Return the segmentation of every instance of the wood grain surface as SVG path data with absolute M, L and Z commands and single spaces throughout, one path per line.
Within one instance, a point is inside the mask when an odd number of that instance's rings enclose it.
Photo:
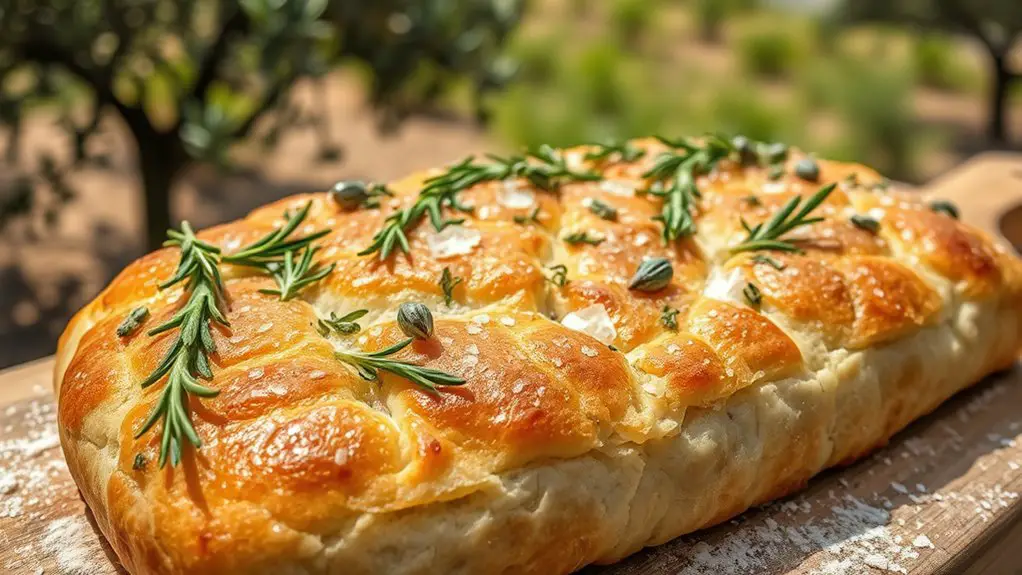
M 1022 367 L 981 382 L 898 434 L 886 448 L 850 467 L 823 473 L 802 493 L 749 512 L 725 524 L 643 551 L 616 565 L 586 568 L 588 575 L 814 574 L 875 573 L 1021 575 L 1022 563 Z M 122 572 L 88 515 L 64 464 L 57 441 L 51 388 L 52 360 L 46 359 L 0 372 L 0 574 L 108 575 Z M 988 154 L 974 159 L 928 187 L 927 191 L 960 204 L 964 218 L 992 231 L 1014 226 L 1013 214 L 1019 213 L 1018 230 L 1022 230 L 1022 155 Z

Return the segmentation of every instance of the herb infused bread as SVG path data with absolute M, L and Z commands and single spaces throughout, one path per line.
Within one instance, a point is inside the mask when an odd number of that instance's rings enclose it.
M 60 342 L 56 374 L 61 442 L 72 474 L 106 537 L 129 572 L 198 574 L 567 573 L 593 562 L 613 562 L 639 549 L 725 520 L 752 506 L 795 491 L 822 469 L 859 459 L 951 395 L 1014 361 L 1022 332 L 1022 266 L 1016 256 L 958 220 L 953 206 L 891 191 L 880 176 L 864 166 L 820 160 L 780 146 L 710 137 L 696 140 L 653 139 L 504 158 L 481 156 L 388 185 L 344 181 L 328 193 L 292 197 L 257 210 L 244 219 L 197 233 L 186 225 L 169 233 L 168 246 L 133 263 L 71 321 Z

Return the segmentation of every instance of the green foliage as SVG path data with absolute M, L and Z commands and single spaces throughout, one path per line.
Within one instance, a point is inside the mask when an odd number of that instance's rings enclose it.
M 521 0 L 227 0 L 0 0 L 0 126 L 7 128 L 14 148 L 7 159 L 18 156 L 19 126 L 28 106 L 41 99 L 66 103 L 57 110 L 72 142 L 73 163 L 56 171 L 62 176 L 90 161 L 88 143 L 98 130 L 100 114 L 109 109 L 120 116 L 136 141 L 147 202 L 151 240 L 156 242 L 169 222 L 169 189 L 175 177 L 194 160 L 228 165 L 232 146 L 261 130 L 264 143 L 274 145 L 285 130 L 316 126 L 323 160 L 338 156 L 324 117 L 328 109 L 302 110 L 291 104 L 289 93 L 301 78 L 319 78 L 342 62 L 360 64 L 370 85 L 370 101 L 379 112 L 381 126 L 388 129 L 408 115 L 440 102 L 453 87 L 471 86 L 478 117 L 484 117 L 482 94 L 501 86 L 513 70 L 500 56 L 505 39 L 521 17 Z M 31 210 L 38 192 L 19 193 L 19 199 L 1 207 Z M 82 103 L 91 101 L 87 121 L 81 122 Z
M 513 86 L 494 101 L 495 123 L 497 131 L 510 143 L 532 148 L 544 143 L 556 146 L 567 146 L 585 142 L 641 136 L 664 131 L 668 110 L 668 103 L 660 91 L 652 88 L 655 84 L 641 58 L 631 59 L 613 42 L 597 41 L 573 53 L 566 44 L 551 47 L 561 56 L 551 70 L 552 75 L 541 82 L 523 81 Z M 527 64 L 523 71 L 524 78 L 531 75 Z
M 723 86 L 716 91 L 710 104 L 710 112 L 707 116 L 712 119 L 713 126 L 707 126 L 703 131 L 720 131 L 724 133 L 741 134 L 753 140 L 770 142 L 775 141 L 796 142 L 802 139 L 802 135 L 796 131 L 805 123 L 794 111 L 783 106 L 771 104 L 760 95 L 755 88 L 744 84 Z
M 918 82 L 922 85 L 938 89 L 959 92 L 967 92 L 981 84 L 978 74 L 963 61 L 951 40 L 935 34 L 925 34 L 912 44 L 912 59 L 913 71 Z
M 614 0 L 610 12 L 610 19 L 613 23 L 620 42 L 625 46 L 633 49 L 638 46 L 643 36 L 647 34 L 655 17 L 655 13 L 659 8 L 657 0 Z
M 845 59 L 834 63 L 834 72 L 829 78 L 829 84 L 821 95 L 838 115 L 844 128 L 840 149 L 832 150 L 838 158 L 862 161 L 895 178 L 911 179 L 914 173 L 918 130 L 912 108 L 911 98 L 912 90 L 911 76 L 900 69 L 873 65 L 871 61 Z
M 730 18 L 742 12 L 754 10 L 759 4 L 758 0 L 691 0 L 691 5 L 694 10 L 700 37 L 705 42 L 719 42 L 722 38 L 723 25 Z
M 801 59 L 800 48 L 797 41 L 789 29 L 778 27 L 761 27 L 748 31 L 739 38 L 736 49 L 738 59 L 742 67 L 747 73 L 763 77 L 772 78 L 788 77 L 793 74 Z

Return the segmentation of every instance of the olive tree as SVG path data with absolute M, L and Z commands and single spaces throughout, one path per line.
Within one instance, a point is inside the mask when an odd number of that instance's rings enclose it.
M 104 161 L 90 145 L 106 113 L 118 117 L 134 140 L 144 195 L 148 246 L 158 246 L 171 222 L 170 198 L 176 179 L 195 161 L 228 165 L 232 146 L 255 136 L 272 146 L 285 129 L 326 124 L 293 106 L 288 95 L 299 79 L 321 77 L 340 64 L 355 63 L 367 71 L 370 101 L 379 112 L 380 127 L 391 128 L 404 117 L 436 101 L 452 84 L 473 86 L 479 118 L 484 117 L 481 94 L 502 84 L 509 72 L 499 53 L 508 34 L 521 18 L 521 0 L 0 0 L 0 127 L 6 128 L 8 164 L 17 164 L 25 116 L 33 106 L 54 102 L 71 148 L 71 162 L 60 162 L 46 155 L 31 172 L 9 180 L 0 198 L 0 226 L 15 216 L 43 209 L 51 219 L 74 192 L 66 177 L 82 166 Z M 322 157 L 329 159 L 338 155 L 327 131 L 320 129 Z M 326 113 L 325 103 L 312 113 Z
M 967 35 L 976 39 L 986 52 L 991 78 L 987 134 L 992 143 L 1001 144 L 1007 141 L 1006 116 L 1008 96 L 1011 85 L 1022 77 L 1022 70 L 1011 69 L 1011 55 L 1014 49 L 1022 43 L 1022 1 L 1016 0 L 845 0 L 840 12 L 848 21 L 884 21 L 909 24 L 923 30 Z

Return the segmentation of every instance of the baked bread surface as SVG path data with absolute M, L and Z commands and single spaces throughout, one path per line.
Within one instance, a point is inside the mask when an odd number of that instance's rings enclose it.
M 660 199 L 634 192 L 662 145 L 641 139 L 647 154 L 633 163 L 588 163 L 605 181 L 569 183 L 553 194 L 517 181 L 480 184 L 460 195 L 475 210 L 443 236 L 425 221 L 409 232 L 411 254 L 357 256 L 391 212 L 412 203 L 429 171 L 390 185 L 396 195 L 377 209 L 342 210 L 323 193 L 288 198 L 198 235 L 228 253 L 281 225 L 283 212 L 312 202 L 304 233 L 329 227 L 318 256 L 335 270 L 289 302 L 258 292 L 273 280 L 224 264 L 229 328 L 215 327 L 214 398 L 191 398 L 192 417 L 203 446 L 187 449 L 180 466 L 158 466 L 159 426 L 134 440 L 162 387 L 139 388 L 173 342 L 173 334 L 145 335 L 182 305 L 182 288 L 157 289 L 177 266 L 178 249 L 163 249 L 135 261 L 72 320 L 60 341 L 55 379 L 61 441 L 72 475 L 116 554 L 131 573 L 564 573 L 593 562 L 612 562 L 640 549 L 725 520 L 755 505 L 797 490 L 820 470 L 860 458 L 949 396 L 1014 361 L 1022 331 L 1022 263 L 980 232 L 928 207 L 919 196 L 877 189 L 880 176 L 864 166 L 819 160 L 820 181 L 810 183 L 791 174 L 801 154 L 791 154 L 784 177 L 771 181 L 766 169 L 727 163 L 701 179 L 696 236 L 665 244 L 661 238 Z M 394 357 L 464 377 L 467 384 L 432 395 L 389 373 L 370 383 L 334 356 L 335 349 L 378 350 L 404 338 L 394 321 L 398 306 L 407 300 L 425 303 L 435 315 L 436 337 L 414 343 Z M 763 222 L 793 195 L 807 196 L 829 182 L 842 182 L 818 210 L 824 221 L 793 232 L 804 241 L 805 254 L 770 253 L 783 270 L 727 250 L 745 236 L 740 221 Z M 628 281 L 644 257 L 667 256 L 675 267 L 671 285 L 652 294 L 628 290 Z M 322 337 L 316 318 L 367 308 L 359 335 Z M 143 304 L 153 315 L 137 333 L 123 339 L 114 332 L 126 314 Z M 462 280 L 449 307 L 438 282 L 444 267 Z M 597 245 L 565 243 L 565 233 L 584 230 L 606 239 Z M 618 209 L 616 222 L 599 218 L 588 208 L 594 197 Z M 741 297 L 741 287 L 751 280 L 763 294 L 758 310 Z M 868 214 L 881 224 L 876 234 L 850 223 L 852 214 Z M 566 266 L 568 283 L 560 288 L 544 278 L 557 263 Z M 581 332 L 560 324 L 568 314 L 595 319 Z M 660 321 L 665 304 L 679 310 L 675 332 Z M 585 147 L 563 152 L 570 162 L 580 163 Z M 513 216 L 530 216 L 538 205 L 538 222 L 522 225 Z

